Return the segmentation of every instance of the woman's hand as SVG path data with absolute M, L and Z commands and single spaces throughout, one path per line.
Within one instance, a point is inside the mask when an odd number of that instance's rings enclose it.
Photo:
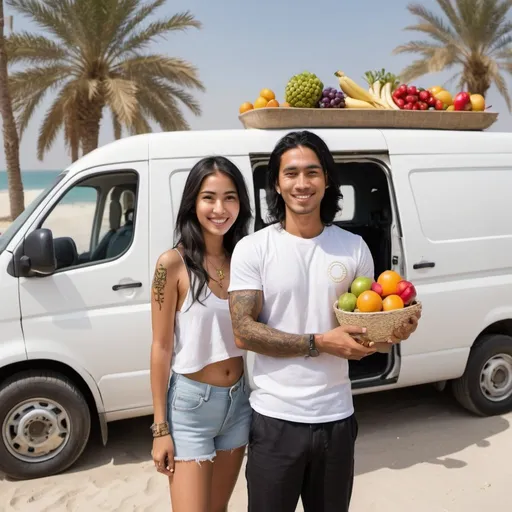
M 173 476 L 174 470 L 174 444 L 171 435 L 164 435 L 166 436 L 155 437 L 153 441 L 153 446 L 152 455 L 157 471 L 168 476 Z

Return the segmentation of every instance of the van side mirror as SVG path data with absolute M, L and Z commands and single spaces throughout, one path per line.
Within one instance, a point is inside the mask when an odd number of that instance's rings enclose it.
M 26 276 L 33 272 L 38 274 L 49 275 L 56 271 L 56 266 L 55 252 L 52 233 L 50 229 L 41 228 L 33 231 L 25 238 L 23 248 L 23 254 L 20 259 L 20 263 L 22 274 Z

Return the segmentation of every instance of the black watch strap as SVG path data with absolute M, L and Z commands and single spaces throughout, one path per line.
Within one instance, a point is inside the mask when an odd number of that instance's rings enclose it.
M 309 356 L 311 357 L 315 357 L 319 356 L 319 352 L 317 348 L 316 347 L 315 340 L 315 336 L 314 334 L 310 334 L 309 341 Z

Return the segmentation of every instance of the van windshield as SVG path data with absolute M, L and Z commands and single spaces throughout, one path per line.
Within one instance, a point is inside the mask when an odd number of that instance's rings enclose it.
M 53 182 L 37 196 L 13 222 L 9 226 L 0 236 L 0 254 L 4 251 L 12 239 L 26 220 L 57 184 L 63 179 L 67 172 L 63 172 L 57 176 Z

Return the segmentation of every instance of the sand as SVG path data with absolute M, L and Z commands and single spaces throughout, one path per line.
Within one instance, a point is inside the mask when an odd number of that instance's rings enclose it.
M 462 410 L 448 394 L 440 394 L 429 386 L 354 397 L 359 419 L 360 432 L 356 448 L 356 475 L 351 512 L 479 512 L 483 510 L 505 510 L 509 497 L 511 467 L 510 450 L 512 443 L 511 414 L 488 418 L 477 418 Z M 104 449 L 96 439 L 92 442 L 80 460 L 65 474 L 33 481 L 15 482 L 0 479 L 0 512 L 46 512 L 91 512 L 95 511 L 142 512 L 163 512 L 171 510 L 166 478 L 156 473 L 150 459 L 151 441 L 147 435 L 151 417 L 111 423 L 109 444 Z M 230 512 L 242 512 L 247 510 L 245 478 L 242 470 L 229 508 Z M 297 511 L 303 510 L 299 503 Z

